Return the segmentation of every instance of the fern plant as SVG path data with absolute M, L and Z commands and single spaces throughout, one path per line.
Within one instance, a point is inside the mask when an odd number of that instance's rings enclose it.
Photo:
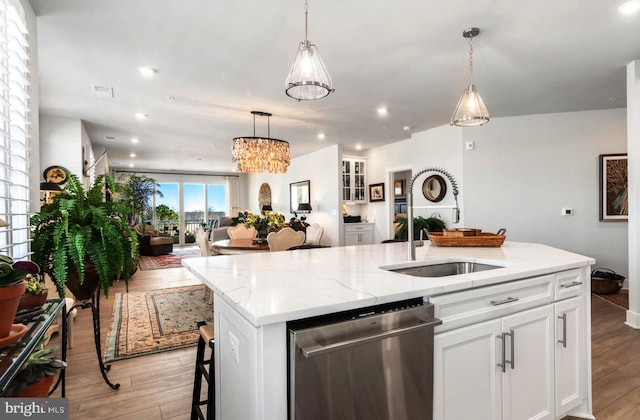
M 85 261 L 92 262 L 98 275 L 103 293 L 107 298 L 109 288 L 113 280 L 123 279 L 127 287 L 132 268 L 138 257 L 138 245 L 137 236 L 127 222 L 130 209 L 120 203 L 105 200 L 105 191 L 114 191 L 114 182 L 112 176 L 105 174 L 98 176 L 92 186 L 86 191 L 77 176 L 71 174 L 62 192 L 54 197 L 53 202 L 44 206 L 39 213 L 33 216 L 30 221 L 32 229 L 32 260 L 40 266 L 44 272 L 50 275 L 55 284 L 60 296 L 64 296 L 64 290 L 70 275 L 77 273 L 81 285 L 85 278 Z

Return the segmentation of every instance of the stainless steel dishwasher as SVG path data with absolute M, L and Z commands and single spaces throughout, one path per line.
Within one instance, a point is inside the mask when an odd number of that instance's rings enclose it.
M 388 305 L 382 305 L 289 324 L 289 420 L 431 420 L 433 411 L 433 345 L 434 327 L 442 322 L 435 318 L 433 305 L 425 302 L 420 298 Z

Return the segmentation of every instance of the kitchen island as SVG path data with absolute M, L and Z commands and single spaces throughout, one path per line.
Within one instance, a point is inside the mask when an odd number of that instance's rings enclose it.
M 541 399 L 549 413 L 545 418 L 560 418 L 565 412 L 591 419 L 590 329 L 589 268 L 595 261 L 590 258 L 538 244 L 506 242 L 501 248 L 438 248 L 427 243 L 417 249 L 415 262 L 406 261 L 407 243 L 399 243 L 301 250 L 284 252 L 185 259 L 182 264 L 215 292 L 214 307 L 216 339 L 215 373 L 217 418 L 222 420 L 247 419 L 287 420 L 287 322 L 364 307 L 422 297 L 435 303 L 436 315 L 444 321 L 436 330 L 435 411 L 444 413 L 434 418 L 456 418 L 446 414 L 449 409 L 451 392 L 441 396 L 442 387 L 447 390 L 447 382 L 438 388 L 442 378 L 460 378 L 460 383 L 467 383 L 464 371 L 440 371 L 437 365 L 452 354 L 446 351 L 454 338 L 465 341 L 472 326 L 478 326 L 490 340 L 485 340 L 494 351 L 513 329 L 508 322 L 516 311 L 526 315 L 541 308 L 546 310 L 544 327 L 548 336 L 545 342 L 552 346 L 564 328 L 555 319 L 556 306 L 566 299 L 577 299 L 579 311 L 573 312 L 580 320 L 579 341 L 572 344 L 578 355 L 572 366 L 573 377 L 564 381 L 572 383 L 577 396 L 559 398 L 555 391 L 564 379 L 555 377 L 557 357 L 543 359 L 548 388 Z M 388 269 L 427 263 L 432 264 L 461 260 L 498 265 L 498 269 L 444 277 L 419 277 L 393 272 Z M 483 381 L 491 381 L 491 404 L 489 418 L 517 418 L 510 414 L 513 407 L 503 407 L 513 391 L 499 376 L 496 367 Z M 479 300 L 485 291 L 495 293 L 497 297 L 487 306 Z M 517 289 L 526 290 L 522 298 L 506 302 Z M 493 351 L 493 358 L 500 358 L 506 353 Z M 457 304 L 461 300 L 472 303 L 467 307 Z M 471 298 L 463 293 L 477 293 Z M 557 402 L 571 401 L 564 405 Z

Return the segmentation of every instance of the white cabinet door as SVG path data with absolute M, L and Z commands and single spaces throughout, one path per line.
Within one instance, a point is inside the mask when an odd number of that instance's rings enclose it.
M 497 338 L 501 331 L 501 323 L 499 319 L 460 328 L 436 335 L 434 341 L 434 419 L 447 420 L 471 419 L 478 420 L 496 420 L 501 418 L 502 393 L 501 388 L 501 370 L 497 366 L 497 358 L 502 357 Z
M 345 202 L 366 202 L 366 161 L 363 159 L 344 158 L 342 162 L 342 200 Z
M 553 320 L 554 312 L 553 304 L 543 306 L 502 318 L 502 330 L 505 334 L 505 349 L 506 371 L 503 377 L 503 420 L 554 419 L 554 324 Z
M 373 243 L 373 224 L 345 224 L 344 230 L 345 236 L 345 246 L 356 245 L 365 245 Z
M 345 246 L 358 245 L 359 237 L 360 233 L 356 232 L 345 231 Z
M 584 322 L 585 318 L 583 297 L 581 296 L 562 301 L 555 304 L 556 333 L 555 348 L 555 357 L 556 363 L 555 376 L 556 398 L 556 417 L 566 414 L 570 410 L 582 404 L 585 394 L 582 366 L 584 362 L 584 351 L 585 329 Z

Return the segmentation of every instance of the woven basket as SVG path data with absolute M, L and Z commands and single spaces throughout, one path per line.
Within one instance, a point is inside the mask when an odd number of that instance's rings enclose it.
M 616 273 L 612 270 L 605 268 L 595 268 L 591 274 L 591 288 L 593 293 L 604 295 L 617 293 L 622 287 L 625 277 Z

